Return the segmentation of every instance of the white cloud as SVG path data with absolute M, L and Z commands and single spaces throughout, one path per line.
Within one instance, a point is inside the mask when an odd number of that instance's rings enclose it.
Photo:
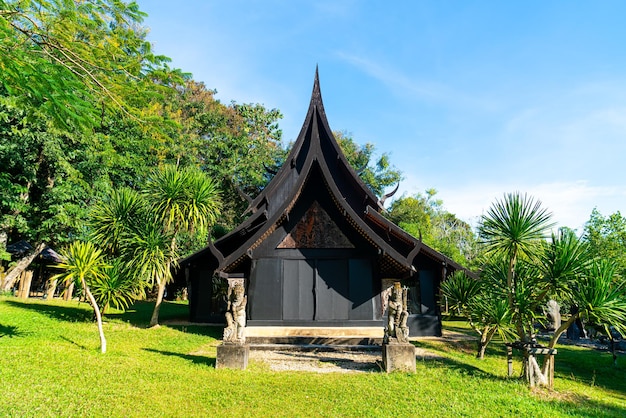
M 445 209 L 471 224 L 476 225 L 479 219 L 496 200 L 501 200 L 506 193 L 516 192 L 525 193 L 536 200 L 541 201 L 542 206 L 553 214 L 553 220 L 559 227 L 566 226 L 581 231 L 595 206 L 605 215 L 621 210 L 619 206 L 626 196 L 626 186 L 595 186 L 584 180 L 568 182 L 557 182 L 533 184 L 515 184 L 495 183 L 467 184 L 452 188 L 439 188 L 437 196 L 443 200 Z M 425 190 L 428 186 L 415 182 L 411 176 L 407 176 L 400 193 L 411 195 Z

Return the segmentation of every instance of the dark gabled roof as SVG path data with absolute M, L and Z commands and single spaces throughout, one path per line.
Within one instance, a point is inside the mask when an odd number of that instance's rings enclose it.
M 454 270 L 462 267 L 405 232 L 381 215 L 383 208 L 377 197 L 364 183 L 346 159 L 328 124 L 322 100 L 317 68 L 309 107 L 303 126 L 284 164 L 264 189 L 250 204 L 246 212 L 251 212 L 250 217 L 228 234 L 206 248 L 182 261 L 190 262 L 210 250 L 219 264 L 217 270 L 227 272 L 251 256 L 252 252 L 286 219 L 301 195 L 312 172 L 320 173 L 327 190 L 336 206 L 353 228 L 381 254 L 381 265 L 391 271 L 403 271 L 407 273 L 414 271 L 413 263 L 417 254 L 423 254 L 437 262 L 450 265 Z
M 26 241 L 22 240 L 12 244 L 6 246 L 6 251 L 15 257 L 21 258 L 25 256 L 30 252 L 34 250 L 31 244 Z M 48 246 L 46 246 L 39 255 L 41 259 L 47 261 L 51 261 L 55 263 L 61 263 L 62 259 L 60 255 L 55 251 Z
M 24 240 L 20 240 L 20 241 L 10 244 L 6 246 L 6 251 L 11 254 L 18 257 L 22 257 L 34 249 L 30 243 Z

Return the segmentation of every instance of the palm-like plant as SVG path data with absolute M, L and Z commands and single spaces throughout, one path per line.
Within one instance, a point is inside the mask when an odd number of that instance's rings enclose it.
M 217 185 L 201 171 L 193 167 L 182 169 L 172 165 L 168 165 L 163 168 L 153 172 L 146 185 L 144 193 L 151 206 L 152 211 L 163 223 L 166 229 L 176 234 L 180 231 L 192 231 L 196 228 L 205 228 L 216 220 L 219 215 L 220 203 L 220 197 Z
M 128 308 L 132 301 L 141 297 L 144 293 L 144 287 L 143 282 L 136 279 L 132 271 L 129 271 L 128 265 L 123 262 L 121 258 L 117 258 L 112 264 L 110 268 L 105 271 L 103 275 L 94 279 L 91 283 L 90 288 L 103 314 L 111 306 L 115 308 L 124 310 Z
M 503 299 L 492 298 L 488 293 L 480 293 L 470 304 L 470 324 L 479 334 L 480 338 L 478 344 L 478 349 L 477 358 L 483 359 L 487 346 L 497 332 L 505 342 L 514 335 L 512 323 L 513 319 L 513 313 L 509 308 L 507 301 Z
M 462 271 L 456 271 L 453 275 L 443 282 L 441 284 L 441 290 L 443 295 L 447 297 L 450 308 L 457 311 L 460 315 L 465 315 L 470 302 L 480 293 L 482 289 L 481 282 L 475 279 L 470 278 Z
M 91 225 L 93 229 L 92 235 L 94 240 L 102 245 L 102 247 L 113 255 L 118 255 L 120 245 L 133 226 L 141 222 L 147 215 L 147 210 L 145 202 L 137 191 L 128 188 L 122 188 L 118 190 L 112 190 L 110 194 L 106 200 L 95 206 L 91 214 Z
M 173 235 L 164 231 L 162 223 L 154 218 L 149 218 L 137 226 L 132 234 L 127 235 L 122 248 L 128 263 L 135 276 L 140 278 L 150 286 L 156 285 L 158 289 L 157 300 L 151 319 L 150 326 L 158 325 L 158 316 L 166 285 L 172 278 L 172 267 L 175 267 L 178 256 L 175 248 L 172 244 Z
M 89 284 L 100 279 L 105 274 L 105 270 L 109 267 L 105 260 L 101 250 L 95 247 L 92 243 L 88 242 L 75 241 L 65 250 L 60 253 L 64 261 L 56 266 L 64 271 L 56 276 L 52 279 L 61 280 L 67 283 L 78 281 L 81 285 L 84 292 L 93 308 L 97 321 L 102 353 L 106 353 L 106 341 L 103 330 L 101 313 L 97 303 L 93 295 L 90 290 Z
M 196 228 L 205 229 L 214 222 L 219 214 L 220 197 L 217 185 L 205 174 L 197 168 L 180 169 L 176 166 L 169 165 L 153 172 L 145 187 L 144 194 L 156 219 L 160 221 L 163 228 L 163 234 L 169 236 L 169 250 L 159 255 L 155 252 L 150 254 L 156 258 L 161 257 L 164 263 L 160 272 L 155 271 L 153 276 L 158 287 L 157 299 L 151 320 L 150 325 L 154 326 L 158 324 L 158 316 L 166 284 L 171 280 L 171 268 L 175 267 L 177 248 L 176 242 L 177 234 L 181 232 L 191 232 Z
M 505 194 L 504 199 L 495 203 L 482 218 L 479 227 L 479 233 L 487 254 L 501 254 L 507 259 L 507 298 L 510 310 L 515 311 L 515 297 L 518 278 L 515 274 L 517 261 L 521 258 L 535 259 L 541 246 L 540 242 L 545 237 L 547 230 L 554 225 L 550 222 L 551 215 L 546 209 L 542 208 L 540 202 L 519 193 Z M 520 339 L 526 338 L 521 317 L 518 317 L 517 326 L 518 334 Z
M 177 236 L 182 233 L 193 233 L 199 231 L 208 231 L 208 226 L 214 223 L 219 214 L 220 198 L 217 185 L 201 171 L 195 168 L 181 169 L 175 166 L 168 165 L 162 168 L 154 170 L 141 193 L 128 189 L 122 189 L 111 194 L 110 198 L 94 209 L 93 217 L 94 239 L 99 242 L 115 255 L 119 255 L 124 260 L 127 270 L 133 271 L 133 276 L 152 286 L 156 285 L 158 289 L 157 298 L 150 325 L 157 325 L 159 312 L 166 286 L 172 279 L 172 268 L 176 267 L 178 255 Z
M 585 272 L 572 287 L 569 301 L 578 307 L 578 312 L 575 313 L 555 331 L 554 335 L 549 344 L 552 349 L 562 333 L 580 317 L 586 317 L 592 323 L 604 327 L 606 333 L 610 336 L 609 327 L 613 326 L 621 333 L 626 335 L 626 291 L 625 282 L 620 280 L 616 273 L 617 265 L 609 260 L 602 259 L 591 262 Z
M 499 288 L 492 285 L 499 280 L 497 275 L 487 280 L 477 280 L 469 277 L 463 272 L 457 272 L 441 285 L 443 294 L 447 296 L 452 308 L 457 310 L 466 317 L 471 327 L 479 336 L 477 358 L 483 359 L 486 348 L 497 332 L 505 340 L 510 336 L 513 313 L 509 308 L 506 299 L 495 296 L 493 292 Z
M 545 249 L 537 264 L 545 287 L 541 300 L 548 294 L 556 295 L 558 294 L 565 295 L 569 294 L 571 290 L 571 286 L 577 282 L 579 277 L 583 274 L 590 260 L 590 253 L 587 243 L 578 238 L 572 230 L 568 229 L 561 229 L 556 233 L 552 233 L 551 241 L 545 245 Z

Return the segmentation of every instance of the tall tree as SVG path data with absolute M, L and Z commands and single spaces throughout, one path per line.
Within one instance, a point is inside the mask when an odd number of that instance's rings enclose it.
M 232 197 L 224 201 L 220 223 L 226 230 L 232 228 L 242 220 L 240 216 L 244 211 L 248 202 L 244 196 L 255 196 L 267 183 L 271 177 L 270 171 L 280 164 L 284 158 L 285 151 L 281 143 L 282 132 L 279 128 L 278 121 L 283 115 L 276 109 L 268 109 L 258 104 L 240 104 L 233 102 L 227 105 L 223 104 L 215 98 L 216 91 L 208 89 L 203 83 L 188 80 L 184 83 L 176 84 L 174 94 L 164 95 L 156 103 L 156 111 L 163 120 L 163 132 L 157 136 L 166 145 L 160 161 L 181 166 L 196 165 L 218 182 L 222 194 Z
M 89 205 L 97 195 L 105 192 L 130 163 L 111 174 L 108 169 L 120 154 L 105 137 L 99 132 L 113 113 L 137 124 L 150 113 L 141 110 L 149 103 L 146 99 L 169 89 L 168 82 L 181 79 L 180 71 L 172 71 L 166 66 L 167 58 L 153 55 L 145 38 L 146 31 L 140 25 L 143 16 L 136 4 L 113 0 L 66 1 L 62 0 L 0 0 L 0 164 L 3 168 L 0 181 L 0 237 L 3 241 L 22 239 L 59 245 L 81 236 Z M 137 159 L 144 168 L 154 162 L 149 159 Z M 159 149 L 154 143 L 145 148 Z

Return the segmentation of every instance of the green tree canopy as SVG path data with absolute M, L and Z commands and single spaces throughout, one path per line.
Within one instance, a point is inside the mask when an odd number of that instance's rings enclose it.
M 389 153 L 383 153 L 375 159 L 376 153 L 376 147 L 371 143 L 367 143 L 363 145 L 357 144 L 351 134 L 344 131 L 335 131 L 333 133 L 345 156 L 348 161 L 363 181 L 379 198 L 383 196 L 385 189 L 398 183 L 402 178 L 402 173 L 391 164 Z
M 477 245 L 475 235 L 470 225 L 444 209 L 442 200 L 436 198 L 437 191 L 429 188 L 424 194 L 418 193 L 412 196 L 403 196 L 393 201 L 389 208 L 387 216 L 390 220 L 414 236 L 420 238 L 428 245 L 459 263 L 470 268 L 474 268 L 477 255 Z
M 145 15 L 135 2 L 126 2 L 115 0 L 68 1 L 64 0 L 0 0 L 0 82 L 11 96 L 46 113 L 60 126 L 81 125 L 94 125 L 104 109 L 113 106 L 125 112 L 133 113 L 133 109 L 126 97 L 135 89 L 135 84 L 146 80 L 147 75 L 153 78 L 162 76 L 167 58 L 153 55 L 149 41 L 144 40 L 147 32 L 140 24 Z
M 622 216 L 619 211 L 605 217 L 597 209 L 593 209 L 589 220 L 584 227 L 583 239 L 590 244 L 590 249 L 595 256 L 601 258 L 610 259 L 617 263 L 617 271 L 621 276 L 626 278 L 626 218 Z

